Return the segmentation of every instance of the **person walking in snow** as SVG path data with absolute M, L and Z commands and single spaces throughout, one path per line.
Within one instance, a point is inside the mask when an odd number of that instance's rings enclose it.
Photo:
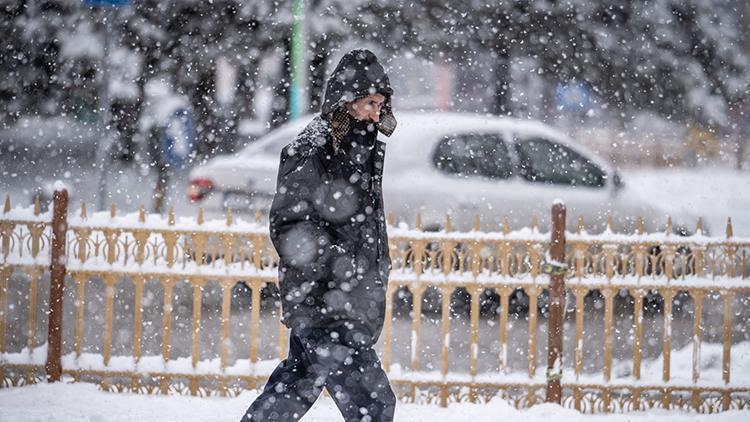
M 391 109 L 392 90 L 386 72 L 373 53 L 367 50 L 354 50 L 344 55 L 328 80 L 321 111 L 295 139 L 282 149 L 275 196 L 270 211 L 270 236 L 279 256 L 279 281 L 283 323 L 290 329 L 288 357 L 273 371 L 263 391 L 243 416 L 242 422 L 279 421 L 297 421 L 308 411 L 325 387 L 347 422 L 392 421 L 396 399 L 379 359 L 373 348 L 382 330 L 390 262 L 381 187 L 385 148 L 385 144 L 377 139 L 378 132 L 390 137 L 397 125 Z

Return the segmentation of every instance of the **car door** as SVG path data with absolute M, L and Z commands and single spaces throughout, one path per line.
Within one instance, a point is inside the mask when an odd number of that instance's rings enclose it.
M 484 228 L 497 228 L 506 207 L 512 206 L 515 199 L 511 194 L 513 190 L 514 166 L 508 146 L 500 133 L 491 132 L 465 133 L 447 136 L 438 141 L 432 156 L 432 163 L 440 178 L 436 186 L 442 197 L 440 206 L 444 209 L 450 209 L 456 228 L 463 229 L 470 229 L 477 214 L 481 216 Z
M 614 209 L 605 171 L 590 158 L 563 143 L 542 136 L 529 135 L 515 137 L 514 151 L 517 157 L 519 178 L 525 182 L 525 188 L 518 191 L 518 195 L 522 196 L 524 200 L 544 221 L 548 221 L 548 210 L 555 199 L 562 199 L 566 204 L 570 222 L 579 215 L 583 215 L 588 224 L 602 225 L 606 220 L 608 214 Z

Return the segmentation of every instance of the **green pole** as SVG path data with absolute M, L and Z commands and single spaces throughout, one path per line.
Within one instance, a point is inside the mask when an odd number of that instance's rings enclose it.
M 291 77 L 290 108 L 290 120 L 294 120 L 303 114 L 303 98 L 302 98 L 304 83 L 303 78 L 304 62 L 303 64 L 304 12 L 304 0 L 293 0 L 293 20 L 291 50 Z

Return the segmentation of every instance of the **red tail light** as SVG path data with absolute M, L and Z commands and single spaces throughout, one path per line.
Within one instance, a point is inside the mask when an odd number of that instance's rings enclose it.
M 187 195 L 191 202 L 198 202 L 204 199 L 205 196 L 213 190 L 213 183 L 211 180 L 203 178 L 192 179 L 187 190 Z

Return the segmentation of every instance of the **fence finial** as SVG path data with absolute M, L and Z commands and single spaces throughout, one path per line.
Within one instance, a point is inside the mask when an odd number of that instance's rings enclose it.
M 262 213 L 260 209 L 256 209 L 255 216 L 255 222 L 258 224 L 260 224 L 262 219 Z
M 227 209 L 226 218 L 226 222 L 227 226 L 231 226 L 233 223 L 233 213 L 231 208 L 229 208 Z
M 421 214 L 420 212 L 417 212 L 416 217 L 415 228 L 416 230 L 420 230 L 422 229 L 422 225 Z
M 479 214 L 476 214 L 475 217 L 474 224 L 474 228 L 472 228 L 476 231 L 481 231 L 481 218 Z
M 446 232 L 450 232 L 453 230 L 451 218 L 450 214 L 446 214 L 445 229 Z
M 198 207 L 197 223 L 198 225 L 202 225 L 204 222 L 203 211 L 202 207 Z
M 4 213 L 8 213 L 10 211 L 11 207 L 10 197 L 9 194 L 6 194 L 5 202 L 4 207 Z
M 733 237 L 733 229 L 731 219 L 731 217 L 730 216 L 727 220 L 726 231 L 726 237 L 729 238 Z
M 394 220 L 393 214 L 390 210 L 387 214 L 386 220 L 386 224 L 389 226 L 393 226 Z
M 116 206 L 114 203 L 111 205 L 110 214 L 111 218 L 114 218 L 116 215 Z
M 145 209 L 144 205 L 142 205 L 140 206 L 139 215 L 139 222 L 141 223 L 145 223 Z
M 85 202 L 82 201 L 81 204 L 80 217 L 82 220 L 86 220 L 87 218 L 87 210 Z
M 615 231 L 614 230 L 614 227 L 613 218 L 612 214 L 609 214 L 607 220 L 607 222 L 606 231 L 611 232 Z
M 645 231 L 644 222 L 644 220 L 642 216 L 640 216 L 637 218 L 636 229 L 636 233 L 639 235 L 643 235 Z
M 577 234 L 583 234 L 585 231 L 585 224 L 583 215 L 579 215 L 578 220 L 577 230 Z
M 672 234 L 673 232 L 673 225 L 671 216 L 668 215 L 667 217 L 667 221 L 666 234 L 668 236 Z
M 39 215 L 41 214 L 41 208 L 39 196 L 37 196 L 39 195 L 35 196 L 34 205 L 34 214 L 38 216 Z
M 171 226 L 175 225 L 175 218 L 173 205 L 169 207 L 168 218 L 168 224 Z
M 696 229 L 696 234 L 698 235 L 702 235 L 703 233 L 703 218 L 699 216 Z
M 534 215 L 532 218 L 532 231 L 534 232 L 538 232 L 539 226 L 539 219 L 537 215 Z
M 510 232 L 510 223 L 508 214 L 506 213 L 503 218 L 502 229 L 502 231 L 504 235 L 508 235 Z

